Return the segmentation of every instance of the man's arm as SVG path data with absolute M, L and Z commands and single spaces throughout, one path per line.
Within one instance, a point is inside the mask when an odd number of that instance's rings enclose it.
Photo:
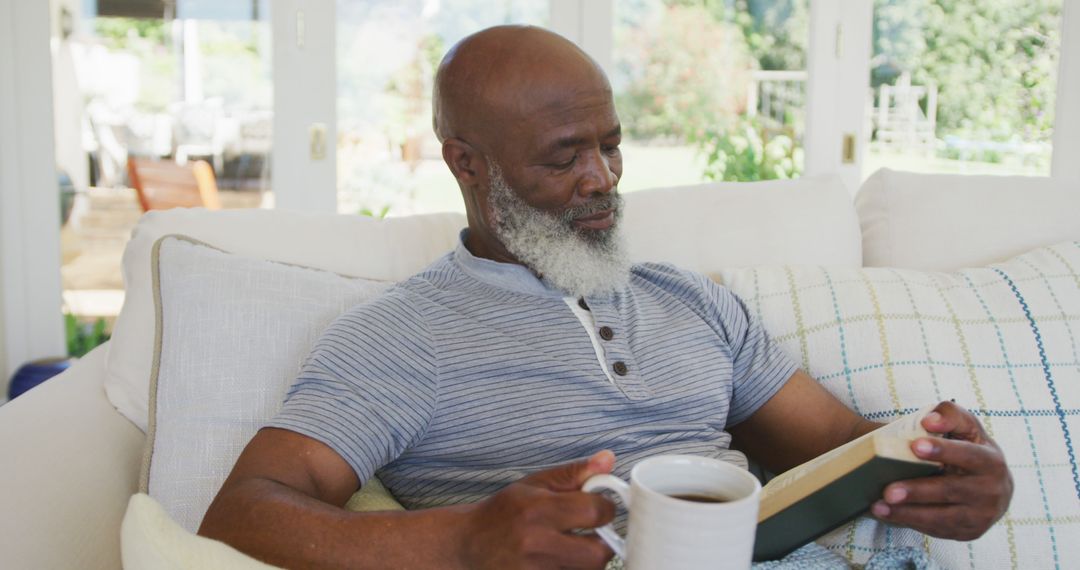
M 912 443 L 912 451 L 918 457 L 943 463 L 946 471 L 940 476 L 894 482 L 885 489 L 882 499 L 873 505 L 872 513 L 881 520 L 939 537 L 962 540 L 978 538 L 1003 515 L 1011 499 L 1014 485 L 1001 451 L 974 416 L 955 404 L 943 401 L 921 423 L 931 433 L 948 434 L 950 438 L 919 438 Z M 775 395 L 744 422 L 729 428 L 735 445 L 766 467 L 778 472 L 791 468 L 881 426 L 862 418 L 846 407 L 804 372 L 798 370 Z
M 728 428 L 734 439 L 734 445 L 771 471 L 778 473 L 788 470 L 875 429 L 883 425 L 862 418 L 838 400 L 802 370 L 797 370 L 775 395 L 744 421 Z
M 594 474 L 609 472 L 615 460 L 611 452 L 602 452 L 585 461 L 533 474 L 479 504 L 404 512 L 351 513 L 342 508 L 359 484 L 353 469 L 335 452 L 319 441 L 285 430 L 269 428 L 261 430 L 250 442 L 206 514 L 198 534 L 222 541 L 265 562 L 286 567 L 411 568 L 461 568 L 542 567 L 601 568 L 612 553 L 598 538 L 568 534 L 574 528 L 593 528 L 611 521 L 615 513 L 612 504 L 601 496 L 578 491 L 586 479 Z

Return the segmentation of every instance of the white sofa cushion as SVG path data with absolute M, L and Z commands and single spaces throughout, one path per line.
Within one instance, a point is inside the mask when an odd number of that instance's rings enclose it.
M 347 309 L 381 294 L 390 284 L 225 253 L 182 237 L 166 236 L 154 248 L 153 268 L 157 273 L 158 347 L 154 363 L 145 488 L 182 527 L 194 532 L 244 447 L 261 427 L 280 409 L 286 392 L 314 344 L 328 324 Z
M 944 568 L 1032 567 L 1080 567 L 1080 493 L 1074 437 L 1080 427 L 1080 241 L 1036 250 L 992 267 L 939 273 L 879 268 L 767 267 L 720 272 L 719 279 L 744 300 L 749 310 L 757 314 L 775 342 L 833 394 L 866 418 L 887 421 L 931 403 L 952 398 L 976 414 L 1004 451 L 1016 484 L 1014 499 L 1006 516 L 982 538 L 969 544 L 928 538 L 909 530 L 891 528 L 864 517 L 826 536 L 821 542 L 860 564 L 887 546 L 911 546 L 926 549 Z
M 452 248 L 465 221 L 461 214 L 441 214 L 377 220 L 366 217 L 307 213 L 282 210 L 243 210 L 209 211 L 198 208 L 149 212 L 141 219 L 125 249 L 123 260 L 125 291 L 124 305 L 115 325 L 107 359 L 106 394 L 121 413 L 145 431 L 147 427 L 149 383 L 153 355 L 154 311 L 151 277 L 151 249 L 158 239 L 167 234 L 182 234 L 237 254 L 309 267 L 374 280 L 400 280 L 416 272 Z
M 254 559 L 221 542 L 196 535 L 178 525 L 155 500 L 143 493 L 131 496 L 121 527 L 121 552 L 123 567 L 127 570 L 183 570 L 188 569 L 211 570 L 273 570 L 277 568 Z
M 663 261 L 704 273 L 713 273 L 724 268 L 784 264 L 810 264 L 857 267 L 862 265 L 861 241 L 857 216 L 849 193 L 839 176 L 820 176 L 795 180 L 746 183 L 713 183 L 696 186 L 626 193 L 625 221 L 630 252 L 634 261 Z
M 1034 248 L 1080 238 L 1080 182 L 1038 177 L 920 174 L 881 169 L 864 182 L 855 200 L 862 231 L 864 265 L 868 267 L 896 267 L 943 271 L 964 267 L 974 267 L 1004 260 Z

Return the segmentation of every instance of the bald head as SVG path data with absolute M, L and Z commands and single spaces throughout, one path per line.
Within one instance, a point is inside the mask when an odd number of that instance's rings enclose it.
M 433 127 L 440 142 L 450 138 L 459 138 L 482 147 L 497 147 L 499 134 L 516 120 L 553 110 L 575 96 L 589 92 L 604 91 L 610 98 L 610 86 L 604 73 L 592 59 L 573 43 L 550 31 L 530 26 L 496 26 L 467 37 L 451 48 L 443 60 L 436 75 L 433 97 Z
M 499 234 L 509 223 L 516 203 L 527 216 L 558 219 L 576 236 L 605 234 L 613 225 L 616 206 L 608 196 L 615 188 L 622 171 L 621 129 L 607 78 L 595 62 L 570 41 L 544 29 L 525 26 L 502 26 L 486 29 L 462 40 L 448 52 L 437 72 L 433 97 L 434 129 L 442 145 L 442 154 L 462 193 L 469 225 L 466 247 L 475 255 L 498 261 L 528 264 L 534 271 L 547 272 L 542 263 L 523 261 L 523 251 L 507 245 L 508 233 Z M 565 250 L 564 243 L 550 249 L 558 256 Z

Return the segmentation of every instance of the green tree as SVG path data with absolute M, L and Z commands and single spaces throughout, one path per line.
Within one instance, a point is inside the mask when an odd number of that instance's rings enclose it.
M 628 82 L 627 86 L 617 97 L 617 104 L 624 118 L 624 125 L 633 137 L 646 139 L 666 138 L 682 141 L 700 138 L 723 117 L 743 112 L 749 73 L 754 65 L 741 30 L 734 24 L 716 20 L 705 5 L 675 2 L 664 7 L 656 24 L 629 28 L 616 62 Z
M 170 44 L 170 39 L 168 23 L 161 19 L 130 18 L 120 17 L 101 17 L 93 19 L 93 26 L 95 35 L 102 39 L 109 48 L 117 50 L 125 50 L 131 47 L 132 42 L 148 43 L 159 46 L 166 46 Z
M 1052 129 L 1061 0 L 915 0 L 875 0 L 874 56 L 872 62 L 872 84 L 893 83 L 902 72 L 909 72 L 914 84 L 934 84 L 938 86 L 938 133 L 955 134 L 964 137 L 1006 140 L 1020 137 L 1026 140 L 1049 141 Z

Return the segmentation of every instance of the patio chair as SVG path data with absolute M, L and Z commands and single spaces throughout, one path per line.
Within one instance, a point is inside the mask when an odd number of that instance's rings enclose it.
M 194 161 L 183 165 L 167 160 L 158 160 L 146 158 L 129 157 L 127 165 L 130 184 L 136 191 L 139 202 L 143 211 L 166 209 L 177 207 L 203 207 L 213 210 L 221 208 L 216 181 L 213 169 L 206 161 Z

